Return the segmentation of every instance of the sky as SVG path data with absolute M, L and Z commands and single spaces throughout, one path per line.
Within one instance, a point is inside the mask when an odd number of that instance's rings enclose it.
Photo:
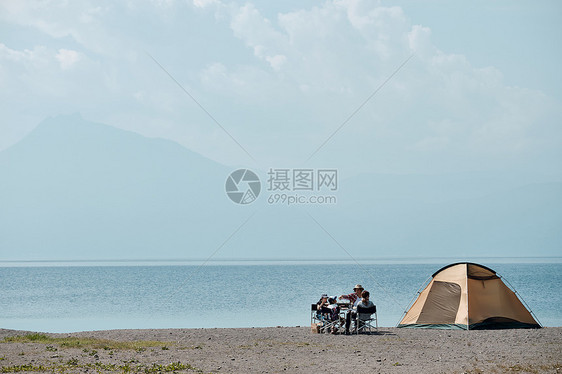
M 372 1 L 348 0 L 271 2 L 266 0 L 242 2 L 217 0 L 87 1 L 0 1 L 0 151 L 18 142 L 46 117 L 79 112 L 84 118 L 149 136 L 172 140 L 219 163 L 231 166 L 336 167 L 351 175 L 362 173 L 435 174 L 479 171 L 559 174 L 562 153 L 560 47 L 562 4 L 557 1 Z

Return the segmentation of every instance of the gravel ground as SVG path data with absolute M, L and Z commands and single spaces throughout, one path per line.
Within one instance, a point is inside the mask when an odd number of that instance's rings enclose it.
M 486 331 L 428 330 L 381 328 L 376 334 L 355 336 L 312 334 L 309 327 L 271 327 L 273 328 L 208 329 L 116 330 L 84 332 L 68 334 L 45 334 L 37 340 L 19 341 L 10 337 L 28 334 L 28 332 L 0 329 L 0 372 L 28 371 L 101 373 L 116 372 L 167 372 L 262 373 L 308 373 L 312 371 L 380 373 L 562 373 L 562 328 L 548 328 L 529 330 L 490 330 Z

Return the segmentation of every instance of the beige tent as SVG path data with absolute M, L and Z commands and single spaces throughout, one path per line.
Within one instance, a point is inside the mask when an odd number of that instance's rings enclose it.
M 398 327 L 461 329 L 504 328 L 536 328 L 541 327 L 512 290 L 505 285 L 496 272 L 484 266 L 472 263 L 456 263 L 444 267 L 433 274 L 431 280 L 412 305 L 400 322 Z

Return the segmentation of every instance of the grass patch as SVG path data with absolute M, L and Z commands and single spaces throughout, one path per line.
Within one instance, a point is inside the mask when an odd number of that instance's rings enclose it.
M 163 349 L 167 349 L 167 345 L 171 344 L 170 342 L 150 341 L 117 341 L 106 339 L 101 339 L 90 337 L 52 337 L 44 334 L 32 333 L 34 334 L 19 335 L 17 336 L 7 337 L 1 342 L 10 343 L 14 342 L 19 343 L 31 343 L 56 344 L 63 348 L 102 349 L 107 350 L 128 349 L 141 351 L 151 347 L 159 347 Z
M 49 340 L 50 339 L 47 335 L 38 333 L 30 333 L 32 334 L 21 335 L 8 337 L 4 338 L 4 341 L 9 342 L 19 342 L 24 340 L 27 342 L 45 342 Z
M 69 370 L 75 371 L 77 368 L 84 369 L 91 369 L 100 372 L 143 373 L 147 374 L 158 373 L 163 373 L 183 371 L 188 371 L 203 372 L 200 370 L 190 365 L 179 362 L 176 362 L 165 365 L 158 364 L 146 365 L 131 365 L 127 363 L 123 365 L 97 363 L 93 364 L 89 363 L 85 364 L 81 364 L 76 360 L 71 360 L 65 364 L 42 366 L 44 365 L 35 365 L 29 364 L 0 367 L 0 373 L 34 372 L 45 371 L 50 371 L 63 373 Z
M 503 365 L 499 366 L 506 372 L 510 372 L 509 373 L 513 372 L 518 373 L 516 372 L 534 373 L 553 372 L 557 372 L 562 366 L 562 365 L 558 363 L 556 364 L 551 364 L 523 365 L 519 364 L 507 366 Z
M 0 368 L 0 372 L 3 373 L 27 372 L 33 372 L 44 371 L 48 370 L 48 368 L 44 366 L 41 365 L 37 366 L 30 364 L 23 364 L 25 365 L 21 365 L 5 366 Z
M 498 365 L 489 369 L 484 370 L 479 368 L 475 368 L 467 370 L 466 369 L 466 373 L 473 374 L 479 374 L 491 372 L 496 373 L 529 373 L 538 374 L 548 372 L 558 372 L 562 367 L 562 363 L 555 363 L 551 364 L 535 364 L 537 365 L 529 364 L 501 365 Z

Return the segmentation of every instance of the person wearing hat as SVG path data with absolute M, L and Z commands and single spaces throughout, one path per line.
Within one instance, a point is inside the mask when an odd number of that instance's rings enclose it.
M 322 294 L 319 301 L 317 303 L 317 315 L 319 318 L 321 314 L 329 312 L 328 308 L 327 310 L 328 302 L 328 294 Z
M 345 299 L 349 300 L 351 305 L 355 306 L 357 302 L 361 297 L 361 295 L 364 289 L 362 285 L 358 284 L 356 284 L 353 289 L 354 291 L 355 292 L 347 295 L 343 295 L 339 296 L 339 299 Z
M 349 335 L 349 330 L 351 323 L 351 318 L 355 318 L 356 312 L 352 309 L 355 309 L 357 304 L 361 299 L 361 296 L 364 289 L 362 285 L 356 284 L 354 288 L 354 293 L 346 295 L 341 295 L 338 299 L 345 299 L 349 300 L 353 307 L 348 310 L 346 314 L 345 333 Z
M 331 322 L 336 321 L 339 317 L 339 307 L 336 302 L 336 296 L 329 297 L 327 294 L 322 294 L 320 299 L 317 305 L 317 309 L 316 315 L 317 313 L 318 318 L 325 318 Z M 336 334 L 336 329 L 334 325 L 331 332 Z
M 333 321 L 338 321 L 340 318 L 340 308 L 337 303 L 337 296 L 333 296 L 328 298 L 328 304 L 327 308 L 330 312 L 330 321 L 335 322 Z M 334 325 L 331 332 L 336 335 L 338 328 L 338 327 Z

